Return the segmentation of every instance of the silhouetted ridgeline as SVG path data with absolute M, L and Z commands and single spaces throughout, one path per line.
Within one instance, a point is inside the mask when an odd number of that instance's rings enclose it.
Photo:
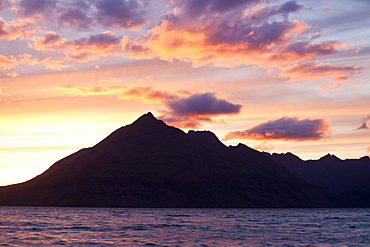
M 350 159 L 342 160 L 335 156 L 328 154 L 317 160 L 313 160 L 303 161 L 298 157 L 291 153 L 283 154 L 272 154 L 272 155 L 265 153 L 269 156 L 277 163 L 284 166 L 293 173 L 311 183 L 318 186 L 324 190 L 337 192 L 353 190 L 364 191 L 370 191 L 370 160 L 368 156 L 365 156 L 359 159 Z
M 154 117 L 151 113 L 147 113 L 130 125 L 119 128 L 95 146 L 81 150 L 57 162 L 42 174 L 29 181 L 19 184 L 0 187 L 0 205 L 55 206 L 129 207 L 207 207 L 230 208 L 261 207 L 370 207 L 370 186 L 369 159 L 363 158 L 355 162 L 361 162 L 361 173 L 362 182 L 355 184 L 351 179 L 358 179 L 357 173 L 342 179 L 352 181 L 348 184 L 329 187 L 322 186 L 321 176 L 312 180 L 304 176 L 305 172 L 297 171 L 290 167 L 297 163 L 300 168 L 304 162 L 294 155 L 271 155 L 254 150 L 244 145 L 226 147 L 211 131 L 190 131 L 186 133 L 179 129 L 167 125 Z M 327 165 L 325 157 L 316 162 L 318 168 L 322 164 Z M 330 166 L 335 170 L 334 160 Z

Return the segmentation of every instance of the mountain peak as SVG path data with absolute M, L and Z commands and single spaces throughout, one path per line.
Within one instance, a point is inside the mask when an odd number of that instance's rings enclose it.
M 151 122 L 158 121 L 151 112 L 147 112 L 149 113 L 144 114 L 141 116 L 136 120 L 132 123 L 132 125 L 139 122 L 145 122 L 149 123 Z
M 154 116 L 151 112 L 148 112 L 140 117 L 131 124 L 129 125 L 131 129 L 132 128 L 133 128 L 147 132 L 148 131 L 154 130 L 158 130 L 159 128 L 168 127 L 162 120 L 159 120 L 156 118 Z
M 148 112 L 140 117 L 132 123 L 120 128 L 116 130 L 107 137 L 102 141 L 95 146 L 103 145 L 120 142 L 126 138 L 133 137 L 149 135 L 149 134 L 161 132 L 167 129 L 171 129 L 171 127 L 167 125 L 161 120 L 156 119 L 152 113 Z
M 155 132 L 160 132 L 167 129 L 171 129 L 175 127 L 169 126 L 163 121 L 158 119 L 150 112 L 149 112 L 145 114 L 144 114 L 132 123 L 126 126 L 125 129 L 133 134 L 147 134 Z
M 341 159 L 340 159 L 334 155 L 333 155 L 329 153 L 327 154 L 319 159 L 319 160 L 332 161 L 341 161 Z

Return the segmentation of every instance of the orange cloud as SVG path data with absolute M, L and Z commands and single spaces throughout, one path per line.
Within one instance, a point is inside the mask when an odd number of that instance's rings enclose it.
M 15 40 L 20 37 L 23 38 L 28 38 L 32 37 L 38 28 L 38 26 L 34 25 L 31 20 L 27 19 L 25 19 L 15 20 L 11 22 L 6 22 L 1 16 L 0 18 L 0 39 L 13 40 Z
M 338 82 L 336 83 L 331 85 L 329 84 L 324 84 L 318 87 L 317 89 L 322 91 L 327 90 L 333 90 L 341 88 L 343 86 L 356 86 L 356 83 L 350 83 Z
M 127 39 L 126 37 L 119 37 L 114 33 L 110 31 L 105 32 L 100 34 L 94 34 L 87 37 L 82 38 L 75 40 L 68 40 L 62 37 L 58 34 L 54 32 L 46 32 L 43 37 L 36 36 L 32 38 L 33 42 L 28 44 L 29 48 L 41 51 L 55 51 L 60 52 L 66 57 L 63 59 L 71 63 L 74 62 L 84 62 L 98 59 L 102 57 L 113 55 L 114 56 L 123 55 L 122 46 L 124 46 Z
M 14 69 L 20 64 L 35 65 L 41 63 L 37 60 L 39 59 L 32 58 L 32 55 L 28 54 L 24 54 L 20 55 L 16 58 L 12 56 L 9 58 L 5 56 L 1 55 L 0 56 L 0 72 L 2 71 L 6 71 Z M 7 73 L 10 75 L 18 75 L 18 74 L 14 72 L 12 73 Z
M 11 58 L 5 57 L 7 56 L 0 55 L 0 71 L 5 71 L 10 70 L 16 68 L 16 66 L 20 63 L 13 57 L 9 57 Z
M 131 98 L 138 98 L 145 101 L 164 101 L 175 100 L 179 98 L 179 95 L 169 92 L 157 90 L 155 90 L 150 87 L 133 87 L 125 91 L 120 95 L 120 99 Z
M 27 53 L 20 55 L 18 56 L 18 60 L 20 64 L 35 65 L 39 64 L 39 60 L 37 58 L 33 58 L 31 54 L 25 54 Z
M 75 86 L 72 84 L 64 84 L 59 87 L 56 89 L 62 90 L 68 93 L 76 95 L 80 95 L 84 96 L 93 95 L 114 94 L 117 94 L 127 87 L 119 86 L 101 86 L 85 87 L 81 87 Z
M 301 79 L 308 80 L 315 80 L 325 78 L 332 80 L 344 80 L 352 77 L 361 69 L 353 66 L 335 66 L 309 61 L 317 57 L 330 55 L 340 52 L 340 48 L 347 47 L 347 45 L 337 41 L 327 41 L 311 44 L 305 35 L 310 31 L 311 26 L 301 21 L 296 20 L 292 21 L 285 19 L 278 21 L 266 21 L 266 18 L 256 17 L 256 12 L 262 12 L 261 8 L 251 9 L 242 15 L 237 14 L 233 17 L 219 15 L 217 19 L 206 16 L 191 19 L 180 11 L 169 14 L 160 24 L 150 30 L 150 34 L 140 38 L 128 40 L 124 49 L 134 58 L 157 58 L 172 62 L 178 60 L 191 63 L 195 67 L 211 64 L 230 67 L 242 64 L 255 65 L 262 67 L 278 67 L 281 71 L 281 75 L 288 77 L 293 81 Z M 264 16 L 284 15 L 302 8 L 292 2 L 290 6 L 276 6 L 264 8 Z M 298 62 L 302 62 L 300 66 L 294 65 Z M 305 41 L 296 41 L 300 39 Z
M 7 23 L 4 19 L 0 18 L 0 38 L 13 40 L 19 37 L 30 39 L 29 48 L 40 51 L 58 51 L 58 59 L 47 58 L 42 62 L 47 68 L 58 69 L 77 62 L 86 62 L 109 56 L 129 56 L 136 59 L 159 59 L 171 62 L 180 61 L 191 63 L 194 68 L 208 64 L 227 67 L 242 65 L 255 65 L 267 69 L 274 67 L 280 69 L 280 76 L 287 77 L 292 81 L 326 79 L 332 81 L 339 81 L 354 78 L 362 69 L 358 67 L 334 65 L 315 62 L 317 58 L 340 53 L 342 49 L 347 50 L 350 45 L 335 41 L 327 41 L 311 43 L 313 39 L 318 37 L 317 33 L 310 35 L 312 29 L 310 25 L 302 21 L 288 19 L 289 14 L 301 12 L 305 8 L 294 1 L 273 5 L 266 4 L 265 0 L 212 1 L 208 0 L 196 1 L 169 1 L 167 7 L 174 10 L 165 14 L 161 22 L 146 33 L 139 32 L 137 37 L 133 32 L 130 37 L 117 35 L 111 31 L 95 34 L 69 41 L 53 31 L 45 32 L 31 21 L 50 22 L 66 28 L 74 28 L 78 30 L 89 30 L 93 27 L 114 27 L 120 29 L 136 29 L 148 23 L 147 17 L 149 2 L 135 0 L 123 2 L 117 0 L 113 6 L 110 0 L 103 0 L 90 4 L 80 1 L 62 3 L 56 0 L 42 1 L 31 1 L 21 0 L 15 2 L 13 9 L 18 16 L 26 18 Z M 35 36 L 35 30 L 44 32 L 44 36 Z
M 276 120 L 271 120 L 252 127 L 249 129 L 242 131 L 238 131 L 230 132 L 225 136 L 224 140 L 239 139 L 268 140 L 300 141 L 316 141 L 321 139 L 328 135 L 331 131 L 327 122 L 323 119 L 303 119 L 284 117 Z
M 42 37 L 36 36 L 31 39 L 35 42 L 32 44 L 28 44 L 29 47 L 33 49 L 41 51 L 46 50 L 57 50 L 62 49 L 62 47 L 65 43 L 67 40 L 62 38 L 61 36 L 56 33 L 52 31 L 50 31 L 45 33 L 44 37 Z M 57 48 L 60 47 L 59 49 Z
M 68 66 L 64 64 L 65 62 L 66 61 L 56 58 L 48 57 L 44 59 L 41 62 L 45 67 L 54 70 L 61 70 L 59 69 L 63 68 Z

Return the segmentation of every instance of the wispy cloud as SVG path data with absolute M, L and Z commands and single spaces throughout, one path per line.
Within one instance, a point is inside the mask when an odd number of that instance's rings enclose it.
M 316 141 L 326 137 L 331 131 L 327 122 L 323 119 L 301 119 L 294 117 L 284 117 L 276 120 L 272 120 L 259 124 L 248 129 L 243 131 L 238 131 L 230 132 L 225 136 L 224 140 L 237 139 L 271 140 L 298 141 Z
M 361 72 L 363 69 L 362 67 L 346 66 L 337 66 L 326 63 L 313 62 L 303 62 L 296 65 L 288 69 L 282 73 L 283 76 L 287 76 L 291 78 L 291 81 L 302 80 L 316 80 L 322 78 L 326 78 L 332 81 L 338 81 L 347 80 L 350 78 L 355 78 L 357 74 Z
M 318 87 L 317 89 L 322 91 L 327 90 L 333 90 L 341 88 L 343 86 L 356 86 L 356 83 L 336 82 L 338 83 L 332 84 L 324 84 Z
M 159 90 L 156 90 L 148 86 L 149 87 L 144 87 L 136 86 L 138 87 L 133 87 L 128 89 L 121 94 L 120 97 L 121 99 L 130 98 L 136 98 L 145 101 L 163 101 L 165 102 L 175 100 L 179 98 L 180 97 L 178 94 Z
M 62 90 L 68 93 L 76 95 L 88 96 L 89 95 L 97 95 L 114 94 L 118 94 L 127 87 L 121 86 L 90 86 L 84 87 L 80 86 L 76 86 L 72 84 L 64 84 L 59 87 L 56 89 Z

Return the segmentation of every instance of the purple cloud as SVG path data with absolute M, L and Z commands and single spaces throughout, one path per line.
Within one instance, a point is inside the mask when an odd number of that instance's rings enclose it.
M 183 2 L 185 6 L 185 10 L 187 14 L 188 15 L 192 17 L 198 17 L 202 15 L 202 14 L 211 13 L 222 13 L 227 12 L 234 9 L 239 9 L 247 5 L 262 2 L 262 0 L 184 0 Z
M 303 119 L 284 117 L 276 120 L 271 120 L 261 124 L 255 126 L 249 129 L 242 131 L 229 132 L 225 137 L 224 140 L 237 139 L 243 139 L 266 140 L 274 140 L 297 141 L 316 141 L 321 139 L 325 137 L 325 135 L 330 133 L 329 125 L 327 123 L 324 119 Z
M 188 116 L 196 115 L 199 116 L 207 116 L 227 114 L 236 114 L 240 112 L 242 105 L 238 104 L 234 104 L 229 101 L 223 99 L 219 99 L 212 93 L 205 93 L 203 94 L 196 94 L 174 101 L 167 102 L 167 105 L 170 109 L 173 115 Z
M 18 14 L 24 17 L 34 17 L 47 18 L 51 16 L 52 16 L 57 6 L 57 4 L 58 0 L 21 0 L 19 5 Z
M 94 19 L 88 16 L 91 10 L 91 5 L 87 4 L 83 1 L 76 1 L 75 3 L 67 7 L 65 11 L 61 13 L 58 21 L 61 26 L 74 28 L 78 30 L 86 30 L 90 28 L 94 23 Z
M 159 101 L 164 103 L 167 109 L 160 111 L 163 113 L 159 118 L 164 121 L 180 128 L 200 128 L 204 122 L 216 122 L 211 117 L 222 115 L 227 115 L 236 114 L 240 112 L 242 105 L 233 103 L 225 99 L 218 98 L 214 93 L 200 93 L 192 94 L 189 92 L 180 91 L 174 92 L 170 92 L 152 89 L 151 87 L 134 87 L 126 90 L 120 95 L 120 99 L 126 99 L 137 98 L 148 102 Z
M 120 48 L 121 44 L 121 38 L 112 32 L 108 31 L 105 32 L 100 34 L 93 34 L 86 38 L 83 38 L 69 42 L 64 45 L 65 47 L 72 48 L 76 50 L 90 50 L 95 49 L 97 53 L 98 52 L 105 51 L 110 51 L 114 49 Z
M 307 42 L 298 42 L 290 44 L 287 46 L 284 52 L 289 53 L 294 53 L 298 56 L 303 57 L 324 56 L 334 54 L 339 52 L 337 48 L 338 48 L 344 45 L 343 44 L 339 42 L 335 41 L 325 41 L 321 43 L 318 43 L 310 44 Z
M 303 5 L 299 5 L 294 1 L 289 1 L 281 5 L 270 6 L 266 6 L 255 12 L 250 18 L 254 21 L 262 21 L 266 20 L 271 17 L 277 15 L 281 15 L 287 18 L 288 14 L 300 11 L 302 8 L 303 10 Z
M 97 11 L 95 17 L 99 23 L 103 26 L 110 27 L 112 26 L 123 29 L 129 29 L 138 27 L 147 23 L 148 21 L 145 17 L 147 13 L 145 9 L 147 2 L 146 0 L 144 4 L 140 3 L 143 1 L 131 0 L 98 0 L 96 6 Z

